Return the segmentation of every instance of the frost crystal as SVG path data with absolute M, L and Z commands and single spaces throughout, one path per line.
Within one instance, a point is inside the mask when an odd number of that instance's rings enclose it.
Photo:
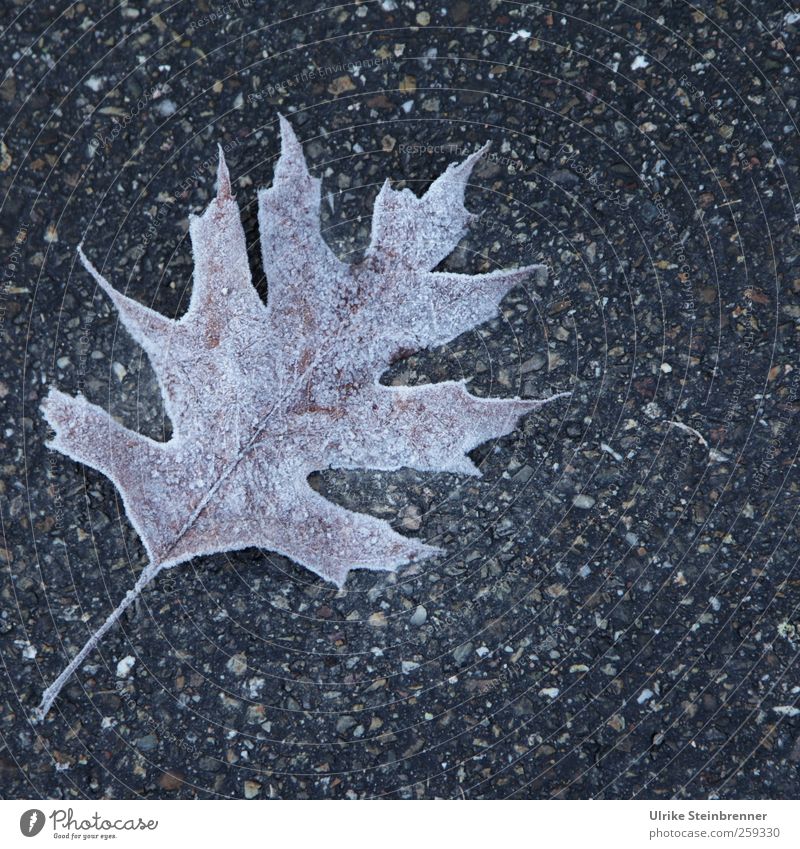
M 44 716 L 66 680 L 157 572 L 201 555 L 254 547 L 280 552 L 340 587 L 351 568 L 386 570 L 438 553 L 440 549 L 396 533 L 387 522 L 334 505 L 309 487 L 308 475 L 323 468 L 396 470 L 401 467 L 471 475 L 480 474 L 465 453 L 487 440 L 512 432 L 519 418 L 550 400 L 486 399 L 470 395 L 463 380 L 415 387 L 381 386 L 379 375 L 399 356 L 448 341 L 496 315 L 500 301 L 511 288 L 544 268 L 538 265 L 471 276 L 431 271 L 455 248 L 472 216 L 463 205 L 466 181 L 485 148 L 458 164 L 450 165 L 421 198 L 385 183 L 375 201 L 370 245 L 363 260 L 353 265 L 340 261 L 321 237 L 320 180 L 309 175 L 302 149 L 288 121 L 281 119 L 281 151 L 271 188 L 259 192 L 259 226 L 269 302 L 264 305 L 252 284 L 240 214 L 220 148 L 217 195 L 201 217 L 191 217 L 190 230 L 195 266 L 190 306 L 181 320 L 171 320 L 114 290 L 79 249 L 82 263 L 113 302 L 126 329 L 145 350 L 157 377 L 174 434 L 169 443 L 156 442 L 119 424 L 101 407 L 51 388 L 43 404 L 44 415 L 56 434 L 49 446 L 105 474 L 121 492 L 127 514 L 145 546 L 150 562 L 125 598 L 44 695 L 39 710 Z

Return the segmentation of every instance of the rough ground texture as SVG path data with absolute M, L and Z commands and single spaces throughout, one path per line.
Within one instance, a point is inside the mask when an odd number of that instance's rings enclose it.
M 776 0 L 756 6 L 558 2 L 549 8 L 465 1 L 410 4 L 387 1 L 334 8 L 302 1 L 267 19 L 256 4 L 133 3 L 106 14 L 67 4 L 6 4 L 1 14 L 6 74 L 0 86 L 1 371 L 0 796 L 62 799 L 114 797 L 796 798 L 800 760 L 800 578 L 797 562 L 800 263 L 797 246 L 797 14 Z M 482 215 L 442 269 L 465 274 L 544 261 L 551 275 L 507 295 L 498 319 L 443 346 L 397 363 L 382 379 L 389 386 L 468 378 L 477 395 L 535 397 L 573 389 L 571 401 L 529 415 L 520 430 L 471 453 L 482 479 L 415 472 L 325 472 L 309 481 L 324 496 L 448 552 L 395 574 L 353 573 L 339 592 L 285 558 L 258 550 L 201 558 L 159 577 L 62 694 L 47 723 L 29 722 L 42 689 L 111 610 L 145 564 L 144 550 L 107 479 L 46 449 L 49 430 L 37 410 L 50 385 L 85 395 L 129 427 L 159 440 L 171 434 L 152 370 L 74 253 L 80 240 L 115 287 L 171 318 L 185 313 L 192 289 L 186 210 L 201 211 L 213 194 L 216 142 L 222 143 L 234 178 L 257 290 L 268 298 L 257 238 L 256 187 L 269 184 L 278 152 L 277 113 L 289 114 L 322 190 L 324 239 L 347 262 L 366 249 L 373 201 L 387 175 L 420 193 L 448 165 L 492 141 L 491 155 L 474 169 L 466 206 Z

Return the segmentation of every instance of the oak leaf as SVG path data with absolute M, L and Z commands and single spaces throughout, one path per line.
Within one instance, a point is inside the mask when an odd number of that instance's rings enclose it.
M 504 294 L 542 269 L 543 265 L 471 275 L 432 271 L 461 240 L 473 215 L 464 208 L 464 193 L 471 171 L 486 148 L 447 168 L 422 197 L 383 185 L 375 202 L 370 243 L 363 260 L 351 265 L 340 260 L 323 239 L 320 221 L 320 180 L 309 175 L 301 146 L 287 120 L 281 118 L 281 149 L 271 188 L 258 192 L 258 221 L 269 297 L 265 306 L 252 284 L 244 232 L 221 147 L 216 197 L 202 215 L 189 220 L 195 272 L 189 310 L 174 321 L 115 290 L 78 248 L 81 262 L 113 302 L 126 329 L 147 354 L 156 375 L 174 434 L 168 442 L 157 442 L 118 423 L 102 407 L 52 388 L 42 405 L 55 436 L 48 446 L 105 474 L 118 488 L 128 515 L 150 558 L 134 587 L 44 694 L 39 710 L 43 717 L 67 679 L 142 590 L 160 571 L 201 555 L 254 547 L 280 552 L 340 587 L 352 568 L 386 570 L 439 553 L 441 549 L 396 533 L 387 522 L 334 505 L 309 486 L 308 475 L 321 469 L 412 469 L 470 475 L 480 474 L 466 453 L 485 441 L 511 432 L 521 416 L 566 393 L 544 400 L 479 398 L 469 393 L 463 380 L 407 388 L 382 385 L 378 378 L 397 357 L 446 342 L 496 315 Z

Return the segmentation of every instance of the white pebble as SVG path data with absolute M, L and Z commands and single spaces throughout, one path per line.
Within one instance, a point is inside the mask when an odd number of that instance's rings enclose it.
M 124 678 L 128 676 L 135 663 L 135 658 L 129 655 L 118 662 L 116 669 L 116 676 L 119 678 Z

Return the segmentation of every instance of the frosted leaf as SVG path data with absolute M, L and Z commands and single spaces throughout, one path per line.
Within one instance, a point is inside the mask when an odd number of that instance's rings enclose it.
M 121 492 L 127 515 L 141 538 L 151 562 L 122 602 L 46 692 L 39 710 L 44 716 L 66 680 L 157 572 L 201 555 L 257 547 L 281 553 L 340 587 L 352 568 L 386 570 L 439 553 L 440 549 L 396 533 L 386 521 L 339 507 L 320 496 L 307 484 L 310 473 L 327 468 L 413 469 L 479 475 L 466 453 L 485 441 L 512 432 L 521 416 L 550 400 L 485 399 L 470 395 L 462 381 L 391 389 L 378 380 L 397 355 L 444 343 L 494 316 L 509 289 L 542 270 L 542 265 L 469 276 L 430 271 L 457 246 L 472 215 L 463 206 L 465 186 L 482 150 L 446 170 L 421 197 L 383 185 L 375 204 L 371 241 L 363 262 L 350 265 L 338 259 L 321 237 L 319 180 L 309 174 L 301 146 L 288 122 L 281 117 L 281 151 L 271 188 L 259 192 L 259 228 L 269 295 L 265 306 L 252 285 L 244 233 L 221 148 L 217 195 L 202 215 L 190 219 L 194 264 L 193 288 L 188 312 L 179 320 L 169 319 L 114 290 L 79 248 L 80 260 L 118 310 L 123 325 L 150 357 L 174 431 L 170 442 L 156 442 L 117 423 L 103 408 L 52 388 L 41 406 L 56 435 L 49 446 L 105 474 Z

